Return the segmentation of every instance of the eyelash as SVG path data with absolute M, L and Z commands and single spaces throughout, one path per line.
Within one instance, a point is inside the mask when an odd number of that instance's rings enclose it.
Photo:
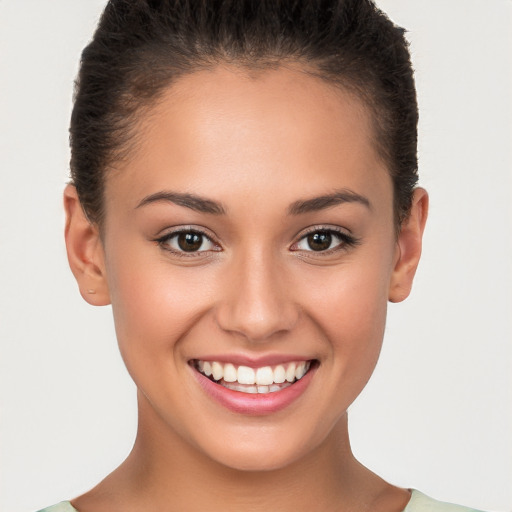
M 291 246 L 290 250 L 294 252 L 299 252 L 310 253 L 321 256 L 328 255 L 353 247 L 359 244 L 360 240 L 338 228 L 322 226 L 313 226 L 300 236 L 300 238 Z M 195 227 L 187 227 L 170 232 L 154 240 L 158 243 L 163 250 L 170 252 L 176 256 L 190 258 L 202 256 L 206 253 L 223 251 L 218 244 L 205 232 Z M 191 251 L 180 250 L 173 248 L 168 245 L 171 240 L 176 239 L 181 235 L 190 235 L 202 236 L 201 247 L 206 241 L 218 248 L 214 249 Z M 337 238 L 339 242 L 333 247 L 323 250 L 307 250 L 296 248 L 301 242 L 305 240 L 311 235 L 321 233 Z
M 171 240 L 175 239 L 177 240 L 180 235 L 189 235 L 187 234 L 202 236 L 201 246 L 207 241 L 214 246 L 219 247 L 217 243 L 212 240 L 212 237 L 200 229 L 194 227 L 181 228 L 175 231 L 170 232 L 154 240 L 156 241 L 163 250 L 170 252 L 179 257 L 191 258 L 200 256 L 204 256 L 208 252 L 219 252 L 221 248 L 198 251 L 192 251 L 178 250 L 173 248 L 168 245 Z
M 317 251 L 313 250 L 302 250 L 306 253 L 313 253 L 310 255 L 316 255 L 321 256 L 328 255 L 357 246 L 360 242 L 360 240 L 343 230 L 342 229 L 330 226 L 313 226 L 304 233 L 302 233 L 298 241 L 293 244 L 291 250 L 296 251 L 301 251 L 301 249 L 292 249 L 305 240 L 311 235 L 320 233 L 327 234 L 338 239 L 339 243 L 329 249 Z

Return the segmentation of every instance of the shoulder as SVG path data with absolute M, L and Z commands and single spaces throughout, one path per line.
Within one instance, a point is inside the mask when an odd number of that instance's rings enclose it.
M 75 508 L 73 507 L 69 501 L 64 501 L 62 502 L 57 504 L 43 509 L 38 512 L 77 512 Z
M 411 498 L 407 506 L 403 512 L 480 512 L 474 509 L 458 505 L 441 502 L 433 499 L 414 489 L 412 492 Z

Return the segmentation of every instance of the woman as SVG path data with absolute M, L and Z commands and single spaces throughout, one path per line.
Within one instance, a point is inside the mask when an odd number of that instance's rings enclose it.
M 120 351 L 138 390 L 139 429 L 134 449 L 124 463 L 89 493 L 47 510 L 103 511 L 110 510 L 369 510 L 381 511 L 462 510 L 388 483 L 361 465 L 351 453 L 346 410 L 367 383 L 378 359 L 384 331 L 387 302 L 400 302 L 408 296 L 419 259 L 428 205 L 427 194 L 417 183 L 416 140 L 417 110 L 411 65 L 403 33 L 369 2 L 157 2 L 110 1 L 91 44 L 84 50 L 71 126 L 72 182 L 65 190 L 66 240 L 69 261 L 84 300 L 94 305 L 112 304 Z

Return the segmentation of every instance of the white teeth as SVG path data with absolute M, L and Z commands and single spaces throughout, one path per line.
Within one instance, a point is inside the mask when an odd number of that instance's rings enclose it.
M 274 373 L 274 382 L 277 384 L 284 383 L 286 379 L 286 371 L 284 367 L 285 366 L 279 365 L 275 368 Z
M 237 371 L 234 365 L 230 363 L 229 363 L 225 365 L 224 366 L 224 381 L 229 382 L 236 382 L 237 380 Z
M 245 393 L 254 394 L 259 393 L 264 394 L 271 393 L 282 390 L 291 385 L 290 383 L 280 384 L 282 385 L 274 384 L 267 386 L 250 386 L 244 385 L 237 383 L 230 383 L 223 381 L 220 384 L 229 389 Z
M 286 380 L 289 382 L 293 382 L 295 379 L 295 373 L 296 367 L 295 363 L 292 363 L 287 367 L 286 372 Z
M 269 366 L 265 366 L 267 367 L 262 367 L 257 369 L 256 374 L 256 384 L 264 386 L 265 385 L 269 385 L 273 383 L 274 381 L 274 375 L 271 367 Z
M 295 376 L 297 379 L 301 379 L 304 376 L 305 372 L 305 362 L 302 362 L 298 364 L 295 372 Z
M 250 385 L 255 384 L 255 374 L 254 369 L 244 366 L 239 366 L 237 373 L 237 379 L 240 384 L 245 384 Z
M 224 385 L 225 388 L 231 389 L 236 391 L 245 392 L 247 388 L 248 387 L 237 383 L 229 383 L 225 382 Z
M 206 376 L 210 376 L 212 373 L 211 365 L 209 362 L 205 361 L 203 367 L 203 372 Z
M 222 379 L 224 374 L 223 367 L 220 363 L 216 362 L 213 362 L 211 366 L 212 368 L 212 377 L 217 381 Z
M 266 366 L 255 369 L 247 366 L 236 366 L 231 363 L 223 363 L 216 361 L 208 361 L 196 360 L 196 366 L 197 370 L 216 381 L 223 386 L 236 391 L 255 394 L 256 393 L 264 394 L 279 391 L 289 386 L 297 380 L 299 380 L 306 374 L 310 367 L 310 361 L 292 362 L 275 366 L 273 369 L 271 366 Z

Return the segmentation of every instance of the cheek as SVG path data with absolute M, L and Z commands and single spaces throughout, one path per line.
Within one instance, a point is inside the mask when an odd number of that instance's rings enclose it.
M 331 271 L 321 280 L 317 276 L 308 283 L 304 282 L 304 292 L 307 302 L 304 307 L 328 341 L 329 356 L 326 363 L 346 384 L 352 382 L 355 394 L 359 393 L 373 371 L 380 352 L 386 321 L 388 290 L 392 264 L 390 257 L 374 262 L 370 254 L 367 258 L 355 258 Z
M 311 310 L 326 330 L 334 335 L 346 332 L 370 332 L 375 328 L 379 328 L 385 320 L 390 272 L 385 265 L 365 265 L 364 262 L 355 261 L 345 265 L 341 265 L 324 276 L 314 275 L 310 281 L 304 281 L 304 296 L 308 302 Z
M 113 253 L 108 274 L 112 305 L 117 336 L 121 352 L 131 373 L 133 366 L 153 362 L 162 362 L 162 354 L 171 352 L 175 349 L 183 335 L 193 329 L 196 322 L 209 308 L 212 291 L 204 271 L 198 268 L 183 268 L 177 269 L 166 262 L 163 255 L 161 260 L 149 259 L 143 250 L 138 254 L 132 251 L 129 256 L 117 257 Z

